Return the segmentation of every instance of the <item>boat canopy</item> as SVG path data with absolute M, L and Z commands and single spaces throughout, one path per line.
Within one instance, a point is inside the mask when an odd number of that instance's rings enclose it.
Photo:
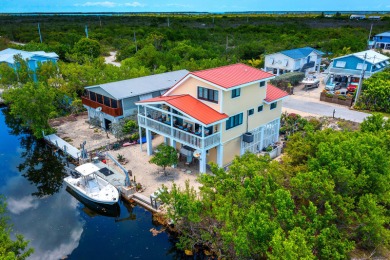
M 95 165 L 91 163 L 88 163 L 84 164 L 75 168 L 76 171 L 82 175 L 85 176 L 89 175 L 95 172 L 100 170 L 100 168 Z

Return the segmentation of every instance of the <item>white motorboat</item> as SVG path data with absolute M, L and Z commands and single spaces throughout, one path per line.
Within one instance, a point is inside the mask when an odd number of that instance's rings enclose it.
M 319 83 L 319 79 L 318 79 L 314 77 L 307 77 L 303 79 L 301 83 L 305 85 L 317 85 Z
M 70 188 L 78 194 L 83 197 L 93 202 L 98 203 L 111 205 L 118 202 L 119 197 L 119 193 L 117 189 L 112 185 L 108 182 L 95 173 L 101 169 L 92 163 L 87 163 L 82 165 L 75 168 L 75 170 L 79 176 L 78 177 L 72 176 L 66 177 L 64 180 L 68 186 Z

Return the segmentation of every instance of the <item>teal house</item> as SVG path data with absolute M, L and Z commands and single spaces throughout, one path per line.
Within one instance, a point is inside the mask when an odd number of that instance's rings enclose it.
M 360 82 L 360 78 L 368 78 L 375 73 L 379 72 L 390 66 L 390 58 L 384 55 L 379 53 L 372 50 L 364 51 L 343 56 L 334 58 L 328 68 L 328 75 L 326 79 L 325 78 L 326 85 L 332 86 L 336 82 L 340 82 L 347 86 L 353 84 L 351 85 L 356 85 Z
M 9 48 L 6 49 L 1 51 L 0 52 L 0 64 L 5 63 L 11 67 L 16 70 L 16 69 L 18 65 L 15 61 L 14 57 L 16 56 L 14 55 L 20 55 L 22 59 L 26 61 L 29 69 L 33 72 L 34 81 L 36 81 L 37 80 L 35 72 L 37 69 L 40 63 L 49 62 L 57 63 L 59 57 L 56 53 L 52 52 L 48 53 L 43 51 L 36 51 L 30 52 Z

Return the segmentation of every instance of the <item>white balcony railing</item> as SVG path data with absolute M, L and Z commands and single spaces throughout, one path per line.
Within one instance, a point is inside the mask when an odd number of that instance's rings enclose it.
M 202 149 L 206 148 L 207 149 L 219 144 L 220 142 L 220 133 L 218 132 L 208 136 L 203 137 L 184 131 L 180 129 L 155 120 L 151 118 L 146 117 L 142 115 L 138 114 L 138 124 L 142 127 L 148 128 L 153 131 L 157 133 L 167 137 L 171 137 L 186 145 L 197 148 Z

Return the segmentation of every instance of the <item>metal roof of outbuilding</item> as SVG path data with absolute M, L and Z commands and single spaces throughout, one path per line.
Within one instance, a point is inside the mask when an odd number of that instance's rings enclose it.
M 26 60 L 27 59 L 34 59 L 34 56 L 39 56 L 54 59 L 58 59 L 59 56 L 55 53 L 53 52 L 47 53 L 43 51 L 28 52 L 26 51 L 9 48 L 6 49 L 1 51 L 0 52 L 0 62 L 6 62 L 10 64 L 14 64 L 14 56 L 17 55 L 21 55 L 22 59 Z
M 364 51 L 350 54 L 343 56 L 334 58 L 333 60 L 335 60 L 346 57 L 353 56 L 354 56 L 362 60 L 366 57 L 366 62 L 368 62 L 372 64 L 375 64 L 380 63 L 387 60 L 390 60 L 390 58 L 389 57 L 379 53 L 372 50 L 368 50 Z
M 379 36 L 380 37 L 390 37 L 390 31 L 386 31 L 388 32 L 385 32 L 375 35 L 375 37 Z
M 114 82 L 97 85 L 93 86 L 86 87 L 86 89 L 97 88 L 97 87 L 102 89 L 118 100 L 130 97 L 151 93 L 155 91 L 159 91 L 168 89 L 173 86 L 177 82 L 184 77 L 189 73 L 187 70 L 179 70 L 175 71 L 152 75 L 136 78 Z

